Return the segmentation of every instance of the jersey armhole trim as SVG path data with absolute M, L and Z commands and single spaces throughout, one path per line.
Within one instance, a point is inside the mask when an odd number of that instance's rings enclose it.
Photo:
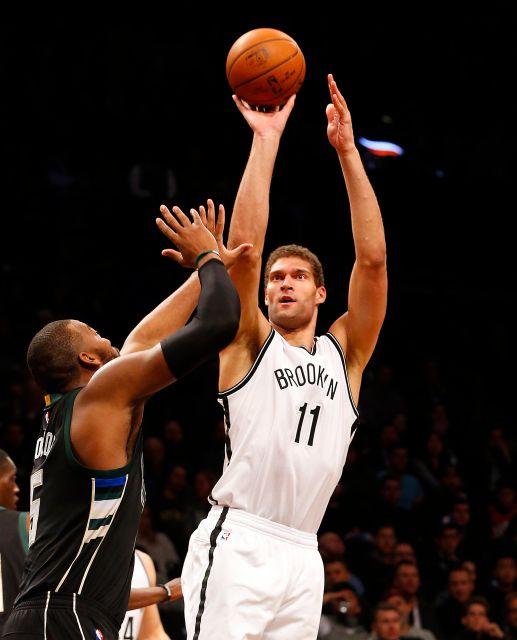
M 222 399 L 242 388 L 246 384 L 256 371 L 267 349 L 272 342 L 276 332 L 272 327 L 271 330 L 249 371 L 240 382 L 228 389 L 218 393 L 218 398 Z
M 345 355 L 341 346 L 341 345 L 337 339 L 330 331 L 324 334 L 330 341 L 335 347 L 340 357 L 343 367 L 349 397 L 352 407 L 357 418 L 359 418 L 359 411 L 353 399 L 352 395 L 349 381 Z
M 128 474 L 134 463 L 136 458 L 139 458 L 139 454 L 138 447 L 135 446 L 135 450 L 131 459 L 125 466 L 116 469 L 104 470 L 99 470 L 88 467 L 80 463 L 75 456 L 72 446 L 70 431 L 74 400 L 82 388 L 72 391 L 66 399 L 66 410 L 63 431 L 64 429 L 64 442 L 66 457 L 68 461 L 72 466 L 85 472 L 89 477 L 96 478 L 109 478 L 122 476 Z M 141 438 L 141 430 L 139 436 Z

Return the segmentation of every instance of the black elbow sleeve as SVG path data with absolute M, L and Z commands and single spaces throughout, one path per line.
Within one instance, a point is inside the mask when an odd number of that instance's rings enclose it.
M 238 294 L 222 262 L 212 258 L 199 269 L 199 277 L 201 284 L 201 291 L 196 312 L 190 322 L 184 327 L 161 341 L 163 354 L 171 372 L 179 379 L 214 356 L 231 342 L 238 329 L 240 317 L 240 303 Z

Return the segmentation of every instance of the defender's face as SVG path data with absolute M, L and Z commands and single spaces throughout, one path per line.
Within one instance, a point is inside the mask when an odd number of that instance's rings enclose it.
M 103 364 L 107 363 L 120 355 L 119 350 L 111 345 L 111 343 L 108 339 L 104 338 L 94 329 L 85 323 L 77 322 L 75 327 L 80 335 L 81 351 L 90 352 L 96 355 Z
M 16 466 L 9 457 L 0 466 L 0 506 L 10 509 L 15 510 L 17 506 L 18 500 L 19 488 L 16 481 Z
M 265 302 L 268 308 L 268 314 L 272 323 L 287 329 L 296 329 L 310 322 L 317 312 L 317 307 L 325 300 L 326 294 L 324 287 L 317 287 L 314 278 L 310 265 L 304 259 L 294 256 L 279 258 L 272 266 L 265 292 Z

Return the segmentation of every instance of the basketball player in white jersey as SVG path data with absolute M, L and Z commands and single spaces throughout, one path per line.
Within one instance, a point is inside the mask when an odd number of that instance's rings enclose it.
M 355 258 L 348 288 L 348 310 L 331 325 L 328 333 L 315 338 L 318 309 L 326 296 L 320 260 L 305 247 L 290 245 L 277 249 L 266 263 L 264 279 L 268 319 L 259 308 L 261 262 L 269 212 L 269 192 L 280 139 L 296 99 L 292 96 L 281 110 L 266 113 L 252 110 L 235 96 L 233 100 L 253 131 L 252 147 L 236 198 L 228 239 L 229 248 L 248 241 L 254 246 L 229 270 L 240 294 L 241 314 L 239 330 L 232 343 L 220 353 L 219 399 L 224 409 L 227 438 L 224 470 L 210 497 L 213 509 L 192 534 L 181 577 L 188 640 L 237 640 L 262 638 L 269 640 L 313 640 L 317 636 L 322 604 L 324 572 L 315 537 L 333 490 L 339 480 L 357 422 L 357 408 L 362 375 L 376 345 L 385 316 L 387 300 L 386 246 L 380 208 L 355 144 L 350 112 L 331 75 L 327 76 L 331 102 L 326 108 L 328 140 L 337 153 L 348 192 Z
M 162 624 L 157 603 L 127 611 L 119 632 L 119 640 L 170 640 L 170 636 L 166 632 Z M 161 593 L 156 601 L 171 601 L 181 597 L 180 579 L 176 579 L 166 585 L 156 585 L 156 572 L 152 558 L 146 553 L 140 550 L 136 550 L 134 567 L 131 585 L 132 595 L 137 595 L 139 589 L 144 593 L 151 587 L 157 587 Z

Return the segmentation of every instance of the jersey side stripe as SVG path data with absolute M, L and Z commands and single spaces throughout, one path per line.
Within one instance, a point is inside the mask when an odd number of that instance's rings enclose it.
M 98 552 L 107 532 L 112 521 L 116 515 L 116 513 L 121 503 L 127 486 L 128 476 L 126 475 L 118 479 L 124 478 L 124 485 L 122 493 L 118 501 L 115 509 L 113 513 L 111 514 L 112 518 L 109 524 L 104 526 L 97 530 L 97 537 L 102 537 L 99 543 L 96 547 L 91 558 L 89 563 L 85 571 L 79 587 L 78 593 L 80 594 L 84 585 L 84 583 L 87 577 L 96 555 Z M 95 485 L 99 479 L 98 478 L 94 479 Z M 108 480 L 116 480 L 118 478 L 105 479 Z
M 87 519 L 87 524 L 82 540 L 75 558 L 67 569 L 56 587 L 55 592 L 59 591 L 69 574 L 73 566 L 79 561 L 86 561 L 87 556 L 91 556 L 82 578 L 78 593 L 80 593 L 90 567 L 121 503 L 127 483 L 128 475 L 112 478 L 91 478 L 91 491 L 90 512 Z M 118 494 L 118 498 L 106 500 L 104 498 L 106 494 L 104 491 L 106 487 L 112 489 L 114 493 Z M 96 487 L 100 488 L 99 495 Z M 98 544 L 91 544 L 98 541 Z
M 209 562 L 202 582 L 198 612 L 196 617 L 195 630 L 193 640 L 198 640 L 200 632 L 201 623 L 201 619 L 204 611 L 206 598 L 206 591 L 207 585 L 213 562 L 213 557 L 217 542 L 217 537 L 218 537 L 229 509 L 229 507 L 224 507 L 218 520 L 210 536 Z

